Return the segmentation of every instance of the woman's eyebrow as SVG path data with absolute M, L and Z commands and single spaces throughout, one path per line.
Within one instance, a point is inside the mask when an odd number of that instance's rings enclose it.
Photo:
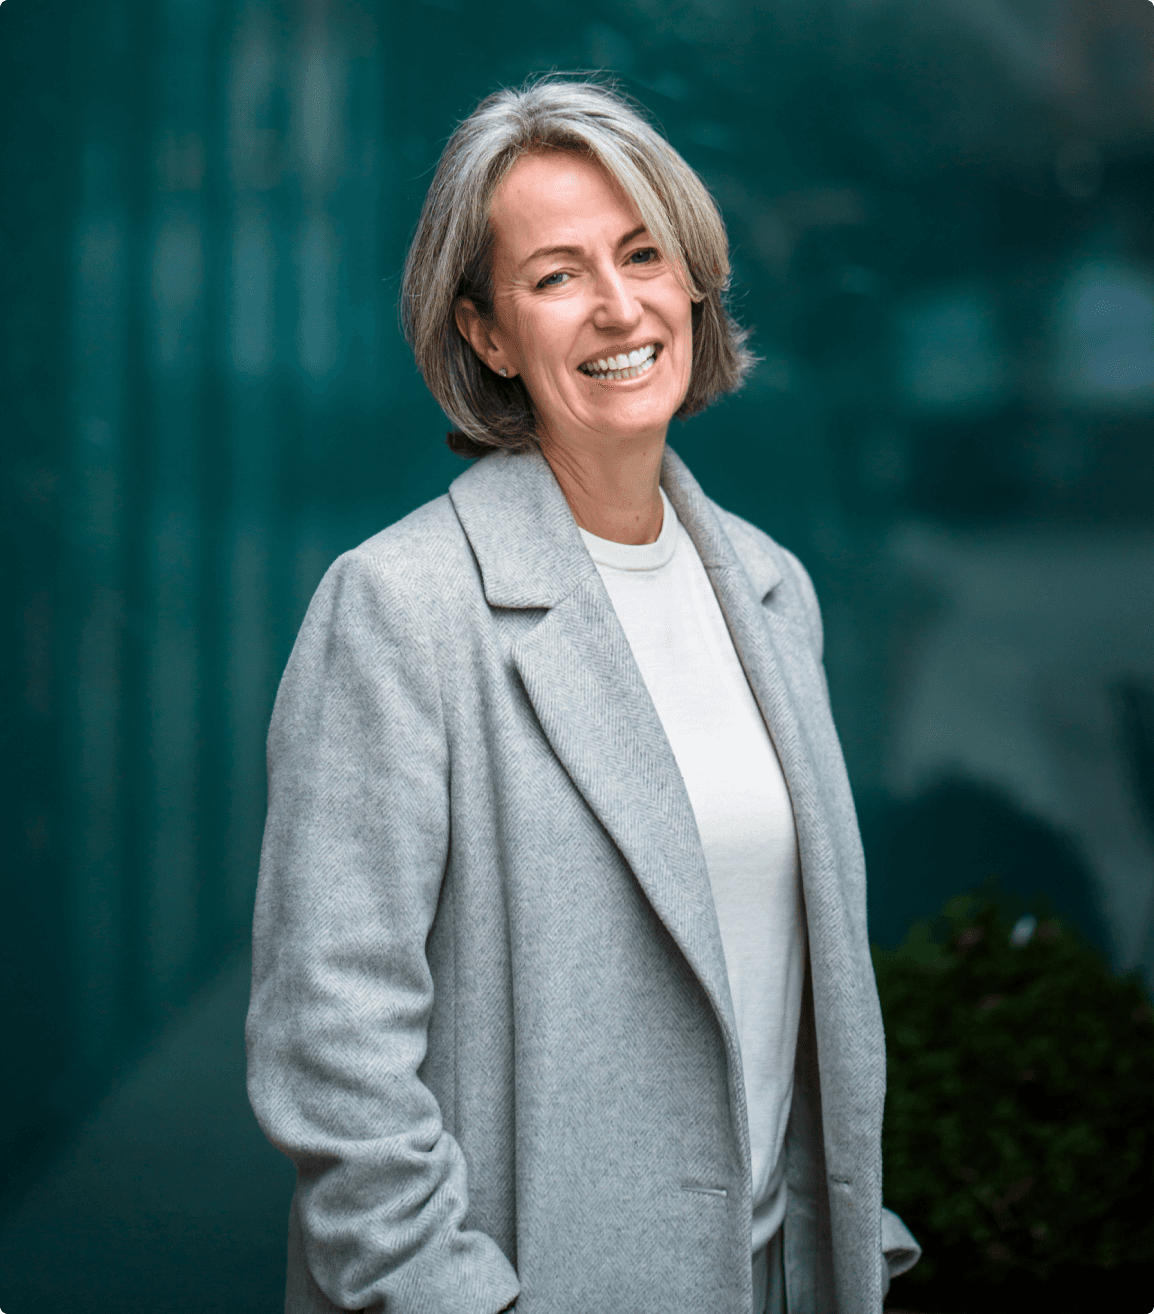
M 583 255 L 583 248 L 571 245 L 553 245 L 535 249 L 522 263 L 522 268 L 535 260 L 548 256 L 564 254 L 578 256 Z M 638 237 L 646 233 L 647 229 L 645 225 L 641 225 L 624 235 L 618 240 L 617 247 L 619 249 Z
M 642 224 L 632 230 L 619 239 L 618 248 L 625 246 L 636 238 L 647 233 L 647 229 L 646 225 Z
M 571 245 L 555 245 L 539 248 L 530 254 L 522 263 L 522 267 L 539 258 L 552 255 L 565 254 L 578 256 L 583 254 L 583 248 Z

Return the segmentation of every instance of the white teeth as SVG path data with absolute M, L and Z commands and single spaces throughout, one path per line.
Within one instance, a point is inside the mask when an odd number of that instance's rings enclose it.
M 646 347 L 606 358 L 600 358 L 588 362 L 580 368 L 590 377 L 612 380 L 635 377 L 649 369 L 654 362 L 656 354 L 656 344 L 651 344 Z

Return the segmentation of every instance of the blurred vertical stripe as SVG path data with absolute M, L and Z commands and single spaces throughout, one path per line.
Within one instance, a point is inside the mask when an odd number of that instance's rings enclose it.
M 872 932 L 885 942 L 994 870 L 1025 898 L 1044 892 L 1122 966 L 1154 971 L 1154 850 L 1143 807 L 1151 654 L 1154 475 L 1154 8 L 1140 0 L 947 0 L 677 0 L 560 6 L 537 0 L 6 0 L 0 6 L 0 659 L 6 771 L 0 804 L 7 844 L 0 937 L 3 1054 L 15 1076 L 0 1084 L 0 1191 L 11 1190 L 247 935 L 264 805 L 263 739 L 277 680 L 308 598 L 332 557 L 443 490 L 460 468 L 396 327 L 395 297 L 405 244 L 444 138 L 484 93 L 548 69 L 606 69 L 641 99 L 719 198 L 733 242 L 736 309 L 765 359 L 746 390 L 670 435 L 709 493 L 802 555 L 823 597 L 830 688 L 866 833 Z

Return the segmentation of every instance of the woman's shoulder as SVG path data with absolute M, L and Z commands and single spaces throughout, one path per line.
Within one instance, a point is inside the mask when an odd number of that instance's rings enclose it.
M 382 529 L 338 558 L 330 568 L 358 574 L 365 573 L 396 582 L 418 597 L 428 599 L 446 590 L 456 592 L 467 577 L 477 577 L 476 567 L 467 541 L 448 495 L 443 494 Z
M 459 626 L 472 598 L 484 600 L 476 563 L 447 494 L 419 507 L 334 559 L 315 591 L 309 611 L 315 621 L 330 626 L 349 613 L 377 625 L 416 625 L 435 634 Z
M 417 566 L 447 553 L 451 554 L 463 544 L 463 536 L 447 492 L 416 508 L 398 520 L 386 526 L 349 551 L 352 556 L 382 564 Z

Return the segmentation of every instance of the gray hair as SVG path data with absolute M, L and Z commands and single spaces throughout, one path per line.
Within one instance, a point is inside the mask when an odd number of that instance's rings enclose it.
M 677 417 L 697 414 L 720 395 L 737 390 L 755 359 L 744 344 L 749 333 L 738 326 L 725 305 L 730 276 L 727 236 L 717 206 L 696 173 L 628 100 L 601 82 L 550 76 L 488 96 L 454 131 L 441 156 L 406 259 L 400 301 L 402 325 L 424 379 L 440 406 L 462 432 L 449 434 L 449 446 L 461 455 L 476 456 L 492 448 L 526 449 L 538 440 L 537 419 L 521 378 L 503 379 L 482 364 L 455 324 L 455 311 L 461 299 L 471 300 L 484 320 L 493 316 L 492 237 L 489 214 L 492 195 L 517 159 L 529 152 L 554 149 L 575 151 L 593 159 L 612 176 L 635 206 L 659 250 L 681 265 L 693 306 L 693 351 L 690 383 Z

